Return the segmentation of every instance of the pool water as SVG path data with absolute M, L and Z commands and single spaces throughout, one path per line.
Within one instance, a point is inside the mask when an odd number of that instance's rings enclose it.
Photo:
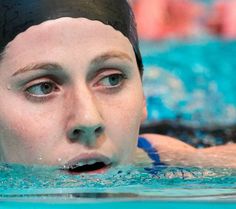
M 224 41 L 213 38 L 204 40 L 197 40 L 193 42 L 186 42 L 172 41 L 157 43 L 147 42 L 142 44 L 145 70 L 144 77 L 144 87 L 148 102 L 149 117 L 148 120 L 151 121 L 166 119 L 179 119 L 183 122 L 190 123 L 196 126 L 211 126 L 231 124 L 235 124 L 236 120 L 236 94 L 233 93 L 236 88 L 235 75 L 236 60 L 233 55 L 236 54 L 236 41 Z
M 226 208 L 231 208 L 236 202 L 236 169 L 197 168 L 183 167 L 162 167 L 149 164 L 142 164 L 122 166 L 110 169 L 106 174 L 90 174 L 74 175 L 68 174 L 56 168 L 41 166 L 30 166 L 2 164 L 0 168 L 0 196 L 2 208 L 49 208 L 53 206 L 55 208 L 75 208 L 77 206 L 82 207 L 93 208 L 100 206 L 103 208 L 108 208 L 116 202 L 115 207 L 127 206 L 131 207 L 136 205 L 140 208 L 145 208 L 159 205 L 165 208 L 174 206 L 178 207 L 194 205 L 195 206 L 200 204 L 202 208 L 211 206 L 219 209 L 223 203 L 226 204 Z
M 186 208 L 197 209 L 201 208 L 202 209 L 223 209 L 221 208 L 228 209 L 235 209 L 235 203 L 231 202 L 211 202 L 207 201 L 203 202 L 195 201 L 196 202 L 180 201 L 152 201 L 154 200 L 146 201 L 119 201 L 99 202 L 97 199 L 96 201 L 90 202 L 74 203 L 76 202 L 68 203 L 37 203 L 37 205 L 34 203 L 26 203 L 20 202 L 10 203 L 6 203 L 2 204 L 3 208 L 20 209 L 49 209 L 53 208 L 60 209 L 75 209 L 79 208 L 83 209 L 95 209 L 100 208 L 107 209 L 114 208 L 112 209 L 129 208 L 137 208 L 144 209 L 149 208 L 172 209 L 181 209 Z
M 140 208 L 159 208 L 163 209 L 182 208 L 200 209 L 211 208 L 236 208 L 236 169 L 180 167 L 157 167 L 151 164 L 139 164 L 116 167 L 101 175 L 71 175 L 63 172 L 54 167 L 38 166 L 29 166 L 9 164 L 0 164 L 0 208 L 30 209 L 45 208 L 61 208 L 65 209 L 80 208 L 129 208 L 133 207 Z M 148 42 L 141 45 L 145 66 L 144 87 L 147 100 L 149 114 L 147 123 L 153 123 L 157 121 L 168 120 L 190 125 L 194 128 L 205 127 L 221 127 L 234 126 L 236 119 L 236 96 L 234 92 L 236 86 L 234 73 L 236 62 L 232 54 L 236 53 L 236 42 L 223 41 L 214 39 L 191 42 L 172 41 L 167 43 L 154 43 Z M 216 138 L 211 138 L 216 145 L 220 140 Z
M 236 95 L 234 92 L 236 88 L 235 75 L 236 60 L 233 55 L 236 54 L 236 41 L 222 40 L 210 37 L 204 38 L 188 42 L 172 41 L 157 43 L 148 42 L 142 43 L 142 52 L 144 59 L 145 72 L 143 82 L 148 108 L 148 117 L 147 124 L 169 120 L 172 127 L 178 125 L 182 128 L 186 128 L 186 131 L 181 130 L 182 134 L 175 134 L 176 130 L 164 131 L 159 132 L 179 138 L 197 147 L 217 145 L 235 141 L 236 125 Z M 194 133 L 189 135 L 189 130 Z

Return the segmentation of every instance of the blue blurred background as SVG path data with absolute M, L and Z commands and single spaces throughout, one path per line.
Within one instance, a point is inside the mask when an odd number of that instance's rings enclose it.
M 152 132 L 170 135 L 181 139 L 197 147 L 203 147 L 234 142 L 235 140 L 236 127 L 236 96 L 234 92 L 236 89 L 234 70 L 236 66 L 236 61 L 234 57 L 236 52 L 236 28 L 234 24 L 236 20 L 236 0 L 230 0 L 226 1 L 220 0 L 137 0 L 132 1 L 137 21 L 145 70 L 143 81 L 148 108 L 148 118 L 140 132 Z

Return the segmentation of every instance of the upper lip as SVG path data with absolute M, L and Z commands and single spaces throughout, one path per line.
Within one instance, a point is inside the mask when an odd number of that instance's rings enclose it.
M 87 153 L 85 154 L 81 154 L 78 156 L 73 158 L 66 163 L 64 164 L 63 168 L 66 169 L 71 169 L 82 166 L 86 165 L 90 165 L 94 164 L 98 162 L 102 162 L 103 163 L 107 166 L 111 164 L 112 163 L 111 159 L 105 156 L 105 155 L 94 153 Z

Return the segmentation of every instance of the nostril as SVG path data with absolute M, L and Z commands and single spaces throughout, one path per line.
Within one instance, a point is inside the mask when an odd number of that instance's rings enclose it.
M 102 133 L 104 129 L 101 127 L 99 127 L 95 129 L 95 135 L 98 136 Z
M 94 140 L 96 138 L 100 137 L 100 135 L 104 132 L 104 128 L 102 126 L 98 125 L 96 126 L 83 126 L 77 127 L 73 129 L 69 132 L 68 136 L 71 141 L 76 141 L 78 140 L 83 141 L 87 141 Z
M 76 138 L 81 134 L 81 130 L 77 129 L 73 130 L 72 134 L 73 138 Z

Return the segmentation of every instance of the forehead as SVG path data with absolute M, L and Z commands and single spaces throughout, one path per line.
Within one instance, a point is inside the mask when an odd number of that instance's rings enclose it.
M 53 48 L 58 48 L 67 46 L 68 48 L 73 49 L 81 47 L 85 50 L 84 53 L 86 52 L 106 50 L 113 50 L 115 49 L 124 51 L 132 56 L 135 56 L 132 46 L 128 39 L 119 31 L 115 30 L 112 26 L 106 25 L 99 21 L 90 20 L 85 18 L 76 18 L 65 17 L 57 19 L 46 21 L 38 25 L 33 26 L 29 28 L 24 32 L 17 35 L 14 40 L 10 42 L 7 46 L 6 54 L 5 58 L 11 60 L 17 57 L 22 56 L 30 49 L 32 52 L 36 49 L 38 53 L 37 56 L 40 57 L 40 49 L 46 53 L 45 49 L 49 50 Z

